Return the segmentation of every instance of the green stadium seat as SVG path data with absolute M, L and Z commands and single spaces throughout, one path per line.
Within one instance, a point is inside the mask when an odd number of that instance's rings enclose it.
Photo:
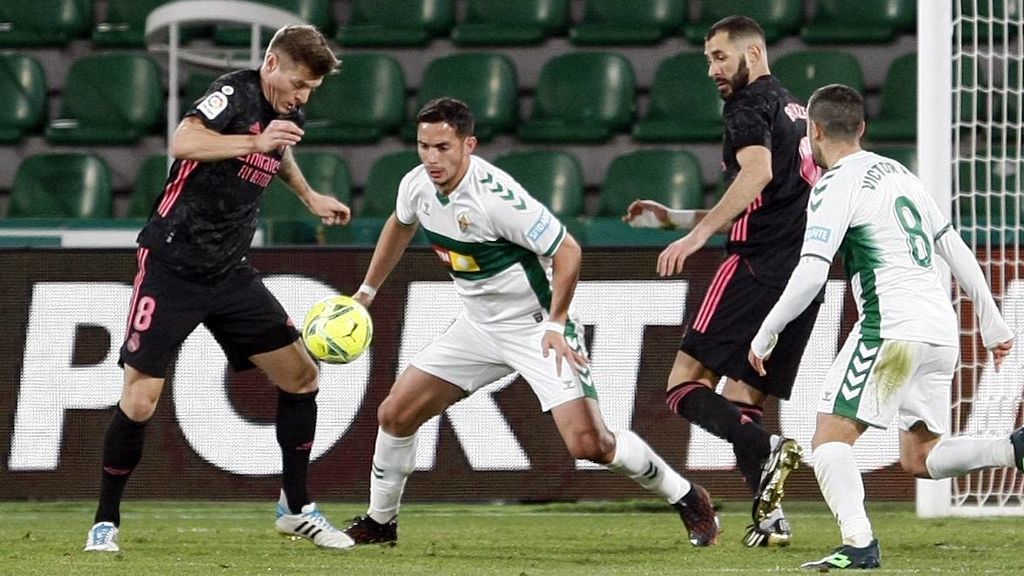
M 802 40 L 809 44 L 858 44 L 891 42 L 898 34 L 913 33 L 916 28 L 916 0 L 860 0 L 853 2 L 846 0 L 816 0 L 815 14 L 801 32 Z
M 0 4 L 0 47 L 28 47 L 61 46 L 67 45 L 73 39 L 87 37 L 93 23 L 93 12 L 92 0 L 3 0 Z
M 866 134 L 869 139 L 875 141 L 912 141 L 916 139 L 917 107 L 917 56 L 915 52 L 897 58 L 890 64 L 881 93 L 881 102 L 878 117 L 868 120 Z
M 331 4 L 331 0 L 248 0 L 285 10 L 297 15 L 304 22 L 315 26 L 329 37 L 334 32 L 334 23 Z M 214 40 L 217 44 L 225 46 L 249 46 L 251 42 L 251 26 L 246 25 L 224 24 L 216 27 Z M 267 46 L 275 30 L 271 29 L 262 29 L 261 34 L 261 46 Z
M 955 14 L 963 20 L 959 31 L 962 42 L 976 40 L 984 42 L 989 40 L 1002 41 L 1007 34 L 1013 35 L 1021 18 L 1021 8 L 1019 0 L 960 0 L 960 10 Z
M 394 213 L 397 196 L 398 186 L 402 178 L 411 170 L 422 163 L 416 151 L 402 150 L 381 156 L 372 164 L 363 189 L 361 209 L 357 215 L 361 217 L 387 217 Z
M 222 74 L 216 73 L 193 71 L 189 75 L 185 85 L 185 90 L 184 95 L 180 103 L 181 110 L 184 111 L 192 104 L 201 99 L 206 93 L 210 85 Z
M 512 2 L 505 0 L 468 0 L 465 18 L 452 29 L 451 41 L 458 46 L 498 46 L 539 44 L 549 37 L 564 33 L 569 19 L 569 0 L 519 0 Z
M 475 118 L 475 132 L 478 139 L 483 142 L 491 141 L 497 134 L 513 132 L 518 116 L 518 87 L 514 65 L 507 56 L 500 54 L 476 53 L 458 53 L 433 60 L 426 68 L 417 93 L 415 112 L 432 99 L 442 96 L 450 96 L 465 102 L 472 111 Z M 402 132 L 407 141 L 416 141 L 416 126 L 414 117 Z
M 93 42 L 96 46 L 105 47 L 120 47 L 143 48 L 145 44 L 145 21 L 151 11 L 170 0 L 107 0 L 106 20 L 97 24 L 92 33 Z
M 16 53 L 0 53 L 0 144 L 15 144 L 27 135 L 40 132 L 46 120 L 47 102 L 47 84 L 44 71 L 40 63 L 32 56 Z
M 647 116 L 634 126 L 633 137 L 640 142 L 668 142 L 672 141 L 699 142 L 719 141 L 722 137 L 723 129 L 721 114 L 723 103 L 715 84 L 706 77 L 708 66 L 703 53 L 690 52 L 668 57 L 658 66 L 650 93 L 650 106 Z
M 601 189 L 598 216 L 624 216 L 630 203 L 641 198 L 655 200 L 673 209 L 700 209 L 704 207 L 701 172 L 699 162 L 691 153 L 685 151 L 661 149 L 637 150 L 617 157 L 610 164 Z
M 58 119 L 52 121 L 46 130 L 46 139 L 52 144 L 133 144 L 146 135 L 154 133 L 163 119 L 164 94 L 161 84 L 161 73 L 154 61 L 145 55 L 132 53 L 107 53 L 85 55 L 72 63 L 62 94 L 61 110 Z
M 13 187 L 10 196 L 9 217 L 50 218 L 110 218 L 112 214 L 112 192 L 110 170 L 100 157 L 85 153 L 42 153 L 27 157 L 21 162 L 16 171 Z
M 648 45 L 655 44 L 670 36 L 680 33 L 688 13 L 688 0 L 633 0 L 629 2 L 618 0 L 586 0 L 584 20 L 569 30 L 570 41 L 577 45 Z
M 808 50 L 786 54 L 771 64 L 772 74 L 797 98 L 806 103 L 815 90 L 826 85 L 836 83 L 847 85 L 861 93 L 864 93 L 864 81 L 861 67 L 856 57 L 847 52 L 827 50 Z
M 920 175 L 916 149 L 917 148 L 905 146 L 884 146 L 872 148 L 871 151 L 899 162 L 916 175 Z
M 584 186 L 582 170 L 576 157 L 569 153 L 561 151 L 539 150 L 525 150 L 504 154 L 494 159 L 494 164 L 511 175 L 529 194 L 549 208 L 553 214 L 562 219 L 574 218 L 582 214 L 584 207 Z
M 454 0 L 353 0 L 351 18 L 347 26 L 340 26 L 335 38 L 342 46 L 424 46 L 433 38 L 447 35 L 454 24 Z
M 798 34 L 803 17 L 803 0 L 715 0 L 700 2 L 700 13 L 695 23 L 687 26 L 685 34 L 689 41 L 697 45 L 703 45 L 705 36 L 711 25 L 723 18 L 733 15 L 745 15 L 757 21 L 764 31 L 767 43 L 775 43 L 785 36 Z
M 268 234 L 272 244 L 307 244 L 316 243 L 321 220 L 312 214 L 309 210 L 280 177 L 275 177 L 264 193 L 261 216 L 268 229 Z M 294 153 L 295 159 L 307 181 L 315 191 L 332 196 L 347 204 L 351 204 L 351 177 L 346 163 L 342 158 L 330 152 L 296 150 Z
M 579 52 L 559 55 L 547 61 L 542 68 L 536 89 L 531 118 L 518 126 L 517 135 L 522 141 L 537 142 L 604 142 L 614 134 L 631 128 L 635 106 L 634 98 L 636 89 L 634 73 L 630 62 L 620 54 L 603 52 Z
M 1022 221 L 1022 200 L 1019 191 L 1021 170 L 1024 169 L 1024 163 L 1016 150 L 995 148 L 990 150 L 977 150 L 977 157 L 958 160 L 958 189 L 966 193 L 958 198 L 961 222 L 977 224 L 1016 226 Z
M 405 81 L 403 72 L 397 60 L 386 54 L 358 53 L 343 57 L 340 73 L 326 76 L 322 85 L 310 99 L 305 107 L 306 119 L 304 143 L 371 143 L 398 129 L 405 119 Z
M 166 186 L 169 167 L 167 155 L 161 154 L 154 154 L 146 157 L 140 165 L 134 179 L 132 192 L 126 215 L 129 218 L 148 218 L 157 200 L 162 194 Z

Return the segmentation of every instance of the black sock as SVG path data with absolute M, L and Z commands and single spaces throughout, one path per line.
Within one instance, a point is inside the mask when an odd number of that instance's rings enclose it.
M 311 503 L 307 491 L 307 475 L 311 449 L 314 440 L 317 414 L 317 405 L 315 401 L 317 391 L 301 394 L 290 393 L 279 389 L 276 419 L 276 434 L 278 443 L 282 451 L 282 485 L 291 513 L 299 513 L 304 505 Z
M 120 521 L 120 504 L 124 488 L 132 472 L 142 458 L 146 422 L 136 422 L 128 418 L 118 404 L 116 406 L 104 438 L 103 465 L 99 503 L 93 522 L 112 522 L 119 527 Z
M 712 434 L 729 442 L 737 452 L 743 452 L 743 459 L 751 458 L 760 463 L 770 453 L 770 436 L 759 426 L 753 423 L 749 417 L 744 418 L 741 412 L 728 400 L 716 393 L 710 388 L 698 382 L 685 382 L 667 391 L 666 402 L 673 411 L 693 423 L 698 425 Z
M 757 495 L 760 489 L 761 461 L 757 454 L 734 445 L 733 447 L 737 465 L 747 484 L 752 494 Z M 763 409 L 756 405 L 735 401 L 731 401 L 741 414 L 741 421 L 743 417 L 750 420 L 750 425 L 757 426 L 763 430 Z

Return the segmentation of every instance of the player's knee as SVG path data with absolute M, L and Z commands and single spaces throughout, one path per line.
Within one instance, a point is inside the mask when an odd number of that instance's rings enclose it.
M 927 479 L 931 478 L 926 463 L 926 458 L 916 453 L 911 454 L 903 453 L 900 459 L 901 467 L 908 473 L 918 478 Z
M 319 371 L 317 365 L 309 359 L 305 359 L 298 368 L 294 380 L 294 384 L 296 388 L 295 393 L 308 393 L 318 390 L 318 381 Z
M 135 422 L 144 422 L 149 420 L 154 414 L 157 404 L 157 399 L 140 394 L 137 394 L 122 398 L 119 404 L 125 415 L 131 420 Z
M 613 435 L 606 431 L 589 430 L 577 434 L 568 440 L 567 447 L 571 455 L 577 459 L 588 460 L 600 464 L 607 464 L 611 462 L 614 456 L 615 443 Z
M 389 434 L 398 437 L 408 437 L 415 433 L 418 426 L 407 411 L 389 396 L 379 406 L 377 412 L 378 423 L 383 430 Z

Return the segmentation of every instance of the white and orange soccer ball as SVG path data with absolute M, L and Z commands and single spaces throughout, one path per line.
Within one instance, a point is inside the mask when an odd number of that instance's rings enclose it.
M 307 314 L 303 324 L 302 337 L 306 348 L 313 357 L 324 362 L 334 364 L 345 364 L 353 361 L 366 351 L 372 341 L 373 331 L 372 320 L 366 308 L 348 296 L 339 295 L 326 298 L 313 305 Z

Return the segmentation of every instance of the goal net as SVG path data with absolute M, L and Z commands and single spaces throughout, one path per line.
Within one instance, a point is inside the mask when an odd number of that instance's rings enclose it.
M 1024 23 L 1021 16 L 1023 0 L 949 0 L 933 4 L 945 6 L 947 19 L 952 14 L 952 94 L 951 151 L 951 218 L 968 244 L 973 248 L 1009 325 L 1019 334 L 1024 312 L 1020 245 L 1022 236 L 1021 182 L 1022 154 L 1022 43 L 1024 39 Z M 953 434 L 1003 438 L 1022 423 L 1022 355 L 1016 349 L 997 374 L 981 341 L 971 303 L 961 292 L 954 299 L 961 325 L 961 362 L 953 386 L 950 429 Z M 971 474 L 942 484 L 945 503 L 940 499 L 924 506 L 918 498 L 918 511 L 923 515 L 975 515 L 1024 514 L 1024 476 L 1011 469 L 995 469 Z M 935 152 L 925 141 L 918 146 L 923 155 Z M 934 1 L 919 0 L 919 8 Z M 919 47 L 922 52 L 930 48 L 923 42 Z M 920 126 L 928 116 L 919 115 Z M 927 93 L 918 96 L 922 103 Z

